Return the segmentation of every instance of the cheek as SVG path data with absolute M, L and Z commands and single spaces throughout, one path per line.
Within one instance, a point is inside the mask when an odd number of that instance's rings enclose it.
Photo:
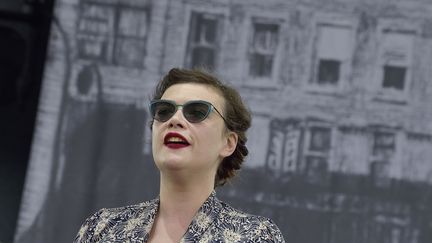
M 153 128 L 152 131 L 152 135 L 151 133 L 152 138 L 152 142 L 154 143 L 157 137 L 157 129 Z
M 208 150 L 212 150 L 212 151 L 221 149 L 222 143 L 222 131 L 221 133 L 220 129 L 208 129 L 208 130 L 200 132 L 199 134 L 199 138 L 201 142 Z
M 161 129 L 159 125 L 154 125 L 152 126 L 151 137 L 152 137 L 151 140 L 153 149 L 157 146 L 159 146 L 159 142 L 161 139 Z
M 151 144 L 152 148 L 152 152 L 153 156 L 157 155 L 156 151 L 158 146 L 157 142 L 156 142 L 157 140 L 155 136 L 156 136 L 154 132 L 154 131 L 153 129 L 152 136 Z

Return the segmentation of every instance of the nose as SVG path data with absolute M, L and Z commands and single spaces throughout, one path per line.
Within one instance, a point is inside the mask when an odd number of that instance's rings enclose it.
M 185 118 L 182 111 L 182 107 L 178 107 L 177 111 L 174 114 L 169 120 L 168 123 L 169 127 L 177 127 L 184 128 L 185 126 L 186 119 Z

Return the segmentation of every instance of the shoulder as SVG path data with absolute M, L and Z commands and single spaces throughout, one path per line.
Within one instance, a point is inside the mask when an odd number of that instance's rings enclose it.
M 225 234 L 230 234 L 235 235 L 236 232 L 230 232 L 230 230 L 234 230 L 241 235 L 245 236 L 246 234 L 249 239 L 253 239 L 253 242 L 258 241 L 285 242 L 281 232 L 277 225 L 270 219 L 265 217 L 246 213 L 227 204 L 221 201 L 222 209 L 220 213 L 219 219 L 225 229 Z
M 234 221 L 241 220 L 246 221 L 254 223 L 263 223 L 272 222 L 271 220 L 265 217 L 252 214 L 244 212 L 244 211 L 237 209 L 226 203 L 222 201 L 220 201 L 222 206 L 222 211 L 221 209 L 220 217 L 225 218 L 232 220 L 236 220 Z
M 114 208 L 105 208 L 101 209 L 86 219 L 80 229 L 76 237 L 74 242 L 94 242 L 101 238 L 110 234 L 114 234 L 120 230 L 124 231 L 130 228 L 130 224 L 141 222 L 148 222 L 152 216 L 156 213 L 158 205 L 158 199 L 153 199 L 155 200 L 148 201 L 134 205 Z

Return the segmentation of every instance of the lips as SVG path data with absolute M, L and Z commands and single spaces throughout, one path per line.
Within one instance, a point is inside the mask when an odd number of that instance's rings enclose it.
M 167 134 L 164 139 L 164 145 L 170 148 L 174 149 L 178 149 L 186 147 L 190 145 L 186 138 L 179 134 L 174 132 L 171 132 Z

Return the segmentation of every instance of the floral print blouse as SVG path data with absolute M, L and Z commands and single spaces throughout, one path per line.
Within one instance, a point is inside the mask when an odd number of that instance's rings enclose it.
M 182 238 L 180 242 L 197 242 L 201 243 L 208 242 L 276 242 L 278 243 L 285 242 L 279 229 L 271 220 L 264 217 L 247 214 L 235 209 L 216 198 L 214 190 L 200 208 Z M 147 242 L 159 205 L 159 198 L 135 205 L 117 208 L 107 209 L 102 209 L 87 219 L 82 226 L 73 242 L 77 243 L 104 242 L 119 242 L 142 243 Z

